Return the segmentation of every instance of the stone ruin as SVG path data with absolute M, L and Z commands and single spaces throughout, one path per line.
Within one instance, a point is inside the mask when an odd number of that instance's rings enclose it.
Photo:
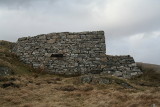
M 13 47 L 13 52 L 17 54 L 20 58 L 21 60 L 27 64 L 31 64 L 34 68 L 39 68 L 49 73 L 68 76 L 74 76 L 88 74 L 100 74 L 113 75 L 118 77 L 129 78 L 138 75 L 142 73 L 140 69 L 137 67 L 133 57 L 129 56 L 130 55 L 122 56 L 114 56 L 106 55 L 106 49 L 104 31 L 94 31 L 92 32 L 80 32 L 76 33 L 68 32 L 57 33 L 43 34 L 32 37 L 27 37 L 19 38 L 14 48 Z

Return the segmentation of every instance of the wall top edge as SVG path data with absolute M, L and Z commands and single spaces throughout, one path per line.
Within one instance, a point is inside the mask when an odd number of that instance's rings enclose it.
M 31 36 L 26 37 L 22 37 L 18 39 L 18 41 L 22 41 L 28 39 L 28 38 L 32 38 L 44 36 L 53 35 L 60 35 L 58 36 L 67 35 L 104 35 L 105 32 L 101 30 L 102 31 L 90 31 L 76 32 L 56 32 L 45 34 L 40 34 L 35 36 L 29 37 Z

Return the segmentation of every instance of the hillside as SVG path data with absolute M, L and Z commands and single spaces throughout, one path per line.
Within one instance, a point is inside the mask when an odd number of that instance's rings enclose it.
M 150 70 L 148 69 L 158 72 L 156 73 L 160 73 L 160 65 L 151 64 L 139 62 L 137 62 L 138 67 L 139 66 L 144 70 Z
M 81 77 L 65 77 L 54 75 L 45 74 L 45 73 L 38 69 L 34 69 L 29 65 L 22 63 L 17 56 L 11 53 L 10 50 L 15 44 L 10 42 L 4 41 L 0 41 L 0 103 L 1 107 L 151 107 L 155 105 L 156 107 L 160 106 L 160 80 L 159 65 L 153 65 L 138 63 L 137 64 L 143 71 L 144 74 L 137 77 L 132 78 L 128 80 L 124 79 L 120 79 L 115 77 L 109 76 L 102 77 L 106 79 L 110 81 L 104 84 L 90 83 L 91 84 L 83 83 L 82 84 Z

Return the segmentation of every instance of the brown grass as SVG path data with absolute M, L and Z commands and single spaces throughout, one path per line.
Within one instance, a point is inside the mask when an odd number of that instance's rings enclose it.
M 160 73 L 160 65 L 153 64 L 143 63 L 137 62 L 137 65 L 144 71 L 150 70 L 154 70 L 155 72 Z
M 11 77 L 17 79 L 13 82 L 20 85 L 20 87 L 18 88 L 9 87 L 5 88 L 0 88 L 0 104 L 4 107 L 83 107 L 110 107 L 108 106 L 115 107 L 151 107 L 151 105 L 156 104 L 157 107 L 160 106 L 160 101 L 159 103 L 160 97 L 160 88 L 158 87 L 144 87 L 146 88 L 142 90 L 136 89 L 125 89 L 118 86 L 111 84 L 106 86 L 109 88 L 99 88 L 99 85 L 83 84 L 79 85 L 75 85 L 71 80 L 76 81 L 77 77 L 70 78 L 58 77 L 50 75 L 40 75 L 36 78 L 32 75 L 24 75 L 20 77 L 18 76 L 13 76 Z M 51 81 L 57 81 L 56 85 L 54 82 L 53 83 L 49 83 L 46 81 Z M 37 85 L 36 83 L 41 83 Z M 7 80 L 10 81 L 10 79 Z M 59 78 L 61 79 L 56 79 Z
M 159 81 L 159 73 L 149 70 L 148 69 L 144 70 L 144 74 L 138 77 L 134 78 L 130 80 L 126 80 L 108 77 L 106 78 L 114 79 L 115 83 L 106 85 L 90 84 L 81 84 L 78 77 L 73 77 L 67 78 L 53 75 L 43 74 L 39 74 L 36 72 L 32 73 L 31 71 L 35 71 L 31 67 L 20 62 L 17 57 L 9 52 L 11 44 L 3 41 L 2 44 L 0 40 L 0 65 L 6 66 L 12 69 L 15 73 L 15 75 L 8 76 L 4 77 L 0 77 L 0 106 L 3 107 L 152 107 L 154 103 L 158 107 L 160 106 L 160 90 Z M 121 83 L 126 83 L 130 85 L 136 88 L 127 88 L 121 85 Z M 12 85 L 4 88 L 2 85 L 8 83 L 12 83 Z M 18 87 L 12 86 L 13 84 Z
M 160 72 L 159 71 L 160 69 L 157 68 L 158 65 L 155 65 L 156 66 L 154 69 L 154 65 L 151 64 L 149 64 L 137 63 L 137 64 L 142 71 L 143 71 L 143 75 L 141 75 L 135 78 L 132 78 L 132 82 L 133 82 L 142 86 L 158 87 L 160 86 Z

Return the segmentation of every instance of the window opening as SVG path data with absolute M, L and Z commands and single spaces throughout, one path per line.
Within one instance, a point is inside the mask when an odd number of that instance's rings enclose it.
M 63 54 L 51 54 L 50 58 L 51 57 L 60 57 L 58 58 L 63 57 Z

